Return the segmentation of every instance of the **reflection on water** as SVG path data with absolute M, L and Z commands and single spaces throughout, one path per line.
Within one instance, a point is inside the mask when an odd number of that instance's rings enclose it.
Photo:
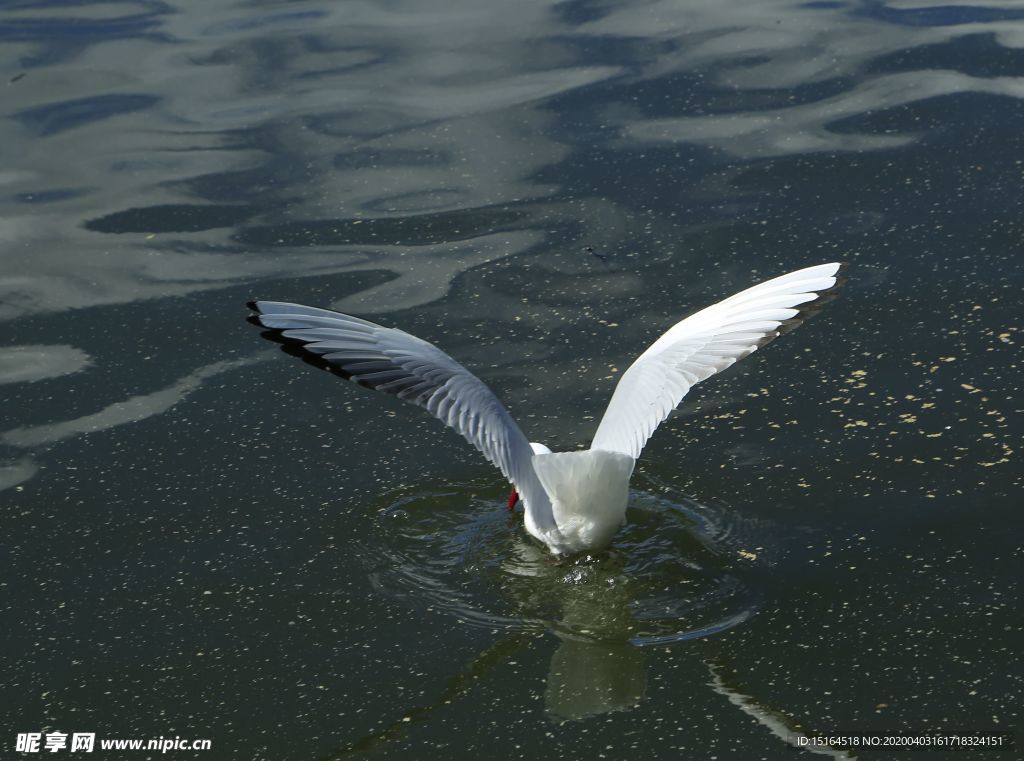
M 58 443 L 77 436 L 97 433 L 128 424 L 139 422 L 164 413 L 180 403 L 209 379 L 240 368 L 252 366 L 269 358 L 272 352 L 262 351 L 242 359 L 218 361 L 200 368 L 178 379 L 170 385 L 150 393 L 136 395 L 111 404 L 96 412 L 61 421 L 52 421 L 32 426 L 18 427 L 0 432 L 0 445 L 21 450 L 32 450 L 38 455 Z M 26 359 L 26 364 L 11 365 L 10 382 L 57 377 L 84 369 L 89 363 L 88 355 L 70 346 L 29 346 L 0 351 L 0 383 L 4 382 L 3 365 L 5 358 Z M 0 491 L 20 485 L 38 474 L 39 466 L 34 458 L 22 458 L 13 462 L 0 462 Z
M 560 642 L 551 660 L 545 696 L 548 713 L 554 720 L 573 719 L 635 707 L 643 698 L 645 687 L 643 648 L 711 636 L 743 622 L 757 609 L 758 591 L 749 580 L 764 571 L 764 562 L 741 547 L 757 541 L 727 507 L 707 507 L 677 494 L 632 492 L 627 524 L 606 552 L 557 559 L 523 534 L 520 515 L 509 516 L 497 500 L 476 496 L 471 485 L 460 489 L 405 491 L 379 510 L 371 540 L 358 547 L 358 554 L 369 568 L 376 590 L 429 610 L 440 610 L 467 624 L 506 634 L 554 633 Z
M 16 461 L 0 462 L 0 493 L 6 489 L 18 486 L 36 475 L 39 469 L 38 465 L 32 460 L 28 458 L 23 458 Z
M 122 425 L 141 421 L 167 411 L 199 388 L 204 381 L 217 375 L 264 361 L 270 356 L 271 352 L 265 351 L 244 359 L 222 361 L 210 364 L 180 378 L 170 385 L 152 393 L 132 397 L 115 403 L 97 412 L 74 419 L 14 429 L 0 433 L 0 442 L 7 445 L 24 448 L 35 448 L 51 445 L 77 435 L 99 432 Z
M 566 157 L 569 148 L 551 136 L 554 119 L 531 103 L 617 75 L 617 66 L 569 65 L 555 43 L 541 56 L 527 30 L 552 18 L 546 2 L 509 8 L 464 4 L 427 10 L 412 2 L 380 10 L 371 4 L 339 6 L 309 3 L 302 13 L 266 13 L 232 4 L 207 3 L 198 14 L 168 6 L 127 11 L 79 28 L 74 70 L 36 64 L 26 55 L 27 75 L 11 85 L 18 107 L 0 136 L 25 138 L 26 154 L 3 177 L 5 191 L 28 202 L 0 228 L 0 237 L 37 253 L 19 261 L 18 278 L 0 277 L 3 317 L 144 298 L 159 298 L 277 277 L 326 276 L 361 268 L 349 260 L 371 258 L 403 279 L 431 278 L 436 286 L 383 292 L 371 302 L 387 310 L 412 307 L 443 296 L 455 275 L 489 258 L 488 249 L 519 254 L 535 242 L 540 229 L 494 240 L 493 218 L 503 204 L 540 199 L 556 190 L 533 181 L 538 172 Z M 25 11 L 17 26 L 35 31 L 20 42 L 26 53 L 67 23 L 46 10 Z M 394 246 L 468 240 L 480 241 L 474 249 L 425 248 L 409 258 Z M 449 211 L 453 223 L 439 228 L 428 215 Z M 81 71 L 89 71 L 89 89 L 103 94 L 83 99 Z M 387 232 L 387 219 L 400 221 L 401 236 Z M 289 252 L 287 261 L 266 251 L 268 245 Z M 149 36 L 159 28 L 166 44 L 153 45 Z M 88 286 L 70 272 L 90 272 Z M 113 128 L 122 136 L 115 144 L 107 139 Z M 130 71 L 122 65 L 126 56 L 136 62 Z M 144 91 L 160 84 L 159 97 Z
M 509 516 L 495 500 L 474 495 L 472 487 L 442 491 L 418 490 L 400 496 L 381 509 L 374 537 L 357 550 L 370 568 L 376 589 L 422 606 L 442 610 L 468 624 L 495 631 L 552 631 L 567 640 L 627 642 L 640 647 L 708 636 L 741 622 L 756 609 L 757 592 L 744 581 L 764 563 L 738 545 L 752 540 L 725 508 L 705 506 L 675 494 L 658 496 L 638 491 L 632 492 L 627 523 L 606 552 L 557 559 L 525 537 L 521 529 L 521 516 Z
M 799 748 L 809 753 L 839 759 L 857 759 L 857 755 L 847 750 L 798 744 L 799 738 L 813 735 L 804 729 L 784 712 L 763 703 L 731 683 L 723 674 L 724 669 L 713 661 L 707 664 L 710 674 L 710 687 L 717 693 L 727 698 L 729 702 L 768 730 L 777 738 L 794 749 Z
M 73 25 L 51 8 L 21 9 L 5 36 L 9 53 L 21 58 L 21 74 L 6 87 L 14 118 L 0 125 L 0 136 L 23 147 L 0 178 L 10 212 L 0 226 L 2 272 L 0 298 L 5 317 L 209 290 L 286 274 L 292 278 L 349 272 L 353 253 L 384 258 L 387 270 L 412 279 L 442 262 L 442 287 L 375 300 L 380 311 L 412 307 L 440 297 L 456 275 L 481 260 L 445 266 L 439 252 L 421 254 L 432 266 L 413 268 L 387 251 L 410 235 L 445 243 L 494 233 L 487 221 L 511 204 L 557 197 L 567 190 L 555 169 L 572 153 L 573 133 L 542 103 L 604 83 L 642 90 L 651 83 L 679 81 L 673 104 L 631 113 L 633 98 L 599 107 L 589 128 L 633 142 L 697 143 L 749 157 L 833 150 L 875 150 L 899 147 L 920 136 L 912 122 L 897 134 L 842 129 L 838 121 L 965 91 L 1022 98 L 1020 58 L 1005 64 L 999 77 L 966 74 L 936 52 L 933 66 L 865 73 L 866 63 L 910 50 L 934 50 L 959 37 L 991 36 L 991 53 L 1024 47 L 1017 11 L 965 14 L 949 9 L 752 0 L 739 3 L 608 3 L 579 15 L 564 4 L 536 0 L 511 7 L 493 3 L 345 5 L 305 2 L 299 12 L 269 12 L 245 5 L 205 3 L 200 14 L 170 5 L 119 4 L 97 17 L 83 9 Z M 609 195 L 599 190 L 576 200 L 578 221 L 599 226 Z M 372 233 L 353 235 L 352 225 L 399 221 L 404 234 Z M 449 213 L 462 224 L 444 234 L 424 215 Z M 534 221 L 529 241 L 551 228 Z M 287 267 L 266 246 L 288 251 Z M 521 243 L 506 250 L 519 254 L 530 247 Z
M 0 384 L 37 381 L 75 373 L 87 367 L 91 360 L 88 354 L 77 348 L 66 345 L 23 345 L 19 346 L 0 347 Z
M 858 151 L 890 149 L 911 143 L 919 137 L 919 128 L 909 119 L 906 134 L 865 134 L 844 129 L 841 122 L 878 110 L 892 109 L 936 97 L 972 92 L 1024 98 L 1024 82 L 1019 78 L 975 78 L 953 71 L 920 71 L 910 74 L 895 74 L 874 79 L 836 96 L 773 110 L 761 110 L 745 114 L 725 113 L 719 115 L 643 120 L 627 126 L 629 136 L 644 141 L 691 142 L 712 147 L 747 158 L 834 151 Z
M 638 708 L 647 696 L 646 647 L 710 637 L 742 623 L 757 611 L 758 588 L 771 566 L 745 547 L 774 541 L 763 521 L 744 519 L 724 505 L 706 506 L 671 491 L 652 476 L 640 475 L 643 484 L 660 494 L 631 491 L 629 522 L 608 551 L 557 559 L 523 534 L 519 516 L 508 516 L 498 500 L 476 496 L 473 485 L 442 491 L 405 489 L 367 520 L 375 524 L 372 540 L 356 549 L 378 592 L 494 632 L 500 637 L 451 680 L 435 701 L 406 710 L 402 720 L 364 737 L 327 758 L 338 759 L 384 749 L 404 738 L 410 727 L 465 696 L 503 664 L 513 661 L 530 639 L 549 631 L 559 641 L 550 659 L 544 687 L 545 715 L 555 724 Z M 800 722 L 731 684 L 718 663 L 706 662 L 710 687 L 791 747 L 807 732 Z M 811 751 L 839 759 L 858 758 L 847 751 L 827 749 Z
M 545 690 L 545 708 L 550 719 L 555 722 L 582 719 L 615 711 L 627 710 L 637 707 L 644 698 L 646 690 L 645 653 L 627 641 L 606 640 L 597 642 L 561 636 L 559 644 L 551 659 Z
M 307 758 L 365 736 L 364 751 L 411 728 L 410 758 L 423 758 L 423 738 L 452 758 L 487 755 L 464 738 L 522 748 L 523 757 L 596 755 L 631 732 L 665 740 L 650 756 L 744 758 L 771 741 L 784 758 L 785 715 L 813 715 L 813 726 L 937 726 L 953 716 L 1012 723 L 1020 685 L 1005 656 L 1021 649 L 1011 603 L 1021 516 L 1011 503 L 1021 490 L 1019 405 L 1024 14 L 1016 0 L 816 2 L 761 0 L 276 2 L 18 2 L 0 10 L 3 165 L 0 169 L 0 394 L 0 496 L 11 551 L 11 696 L 26 731 L 61 722 L 109 723 L 110 736 L 155 736 L 210 716 L 217 757 Z M 503 512 L 486 464 L 421 432 L 437 425 L 404 409 L 382 425 L 388 403 L 261 358 L 241 306 L 252 297 L 299 300 L 365 314 L 433 339 L 492 383 L 533 437 L 565 450 L 586 442 L 625 362 L 689 308 L 714 301 L 756 278 L 833 257 L 852 262 L 849 289 L 825 323 L 699 389 L 647 449 L 641 467 L 666 481 L 638 480 L 631 522 L 608 553 L 556 563 L 539 554 Z M 373 496 L 429 460 L 468 488 Z M 772 555 L 805 525 L 826 534 L 789 569 Z M 496 716 L 475 701 L 443 706 L 496 673 Z M 520 695 L 501 667 L 536 651 Z M 737 511 L 687 500 L 678 491 L 728 499 Z M 815 664 L 848 659 L 833 686 Z M 437 657 L 434 642 L 453 631 L 450 661 Z M 326 545 L 332 535 L 348 536 L 355 556 Z

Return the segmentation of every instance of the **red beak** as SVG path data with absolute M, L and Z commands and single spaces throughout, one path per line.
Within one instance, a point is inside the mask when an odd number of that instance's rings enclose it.
M 519 496 L 516 490 L 513 489 L 508 499 L 507 507 L 509 512 L 515 511 L 513 510 L 518 500 Z

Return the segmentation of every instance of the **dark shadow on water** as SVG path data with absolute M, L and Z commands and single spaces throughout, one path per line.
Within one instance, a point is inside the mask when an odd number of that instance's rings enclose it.
M 142 94 L 121 94 L 117 95 L 98 95 L 92 97 L 47 104 L 26 109 L 14 114 L 13 118 L 32 129 L 41 136 L 48 136 L 90 123 L 119 115 L 147 109 L 159 102 L 159 97 Z
M 130 208 L 85 222 L 86 229 L 103 233 L 187 233 L 219 228 L 232 228 L 254 216 L 261 210 L 251 205 L 236 205 L 164 204 L 148 207 Z

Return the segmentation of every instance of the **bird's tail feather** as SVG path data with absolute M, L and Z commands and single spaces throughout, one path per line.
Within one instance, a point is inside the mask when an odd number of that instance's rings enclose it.
M 607 543 L 623 522 L 628 495 L 628 484 L 635 462 L 633 458 L 621 453 L 601 450 L 538 454 L 533 457 L 534 470 L 551 500 L 553 517 L 561 532 L 568 537 L 575 535 L 585 544 L 597 546 Z

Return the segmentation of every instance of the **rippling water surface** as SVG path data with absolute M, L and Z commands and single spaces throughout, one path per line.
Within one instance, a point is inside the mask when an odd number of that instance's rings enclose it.
M 608 551 L 558 559 L 522 534 L 521 517 L 508 515 L 495 501 L 471 497 L 473 487 L 459 484 L 452 492 L 437 492 L 421 489 L 381 509 L 373 540 L 359 549 L 379 589 L 416 604 L 447 612 L 460 621 L 488 629 L 525 632 L 551 631 L 584 640 L 627 641 L 637 646 L 669 643 L 715 634 L 745 620 L 756 609 L 756 593 L 742 579 L 751 576 L 758 553 L 738 548 L 738 517 L 730 511 L 710 509 L 691 500 L 633 492 L 630 499 L 631 519 Z M 742 527 L 747 543 L 765 539 Z
M 8 1 L 0 11 L 3 163 L 0 172 L 0 506 L 7 563 L 2 584 L 5 744 L 24 732 L 95 732 L 99 738 L 210 738 L 215 759 L 400 758 L 790 758 L 796 733 L 1020 731 L 1021 318 L 1024 313 L 1024 7 L 1001 0 L 942 5 L 924 0 L 673 2 L 418 2 Z M 366 316 L 435 341 L 496 389 L 531 438 L 559 450 L 586 446 L 621 371 L 663 330 L 690 311 L 777 273 L 834 258 L 849 264 L 842 295 L 806 326 L 697 388 L 647 446 L 632 485 L 630 520 L 607 552 L 556 561 L 539 550 L 504 507 L 505 484 L 469 446 L 418 410 L 347 384 L 281 354 L 244 321 L 250 298 L 301 301 Z

